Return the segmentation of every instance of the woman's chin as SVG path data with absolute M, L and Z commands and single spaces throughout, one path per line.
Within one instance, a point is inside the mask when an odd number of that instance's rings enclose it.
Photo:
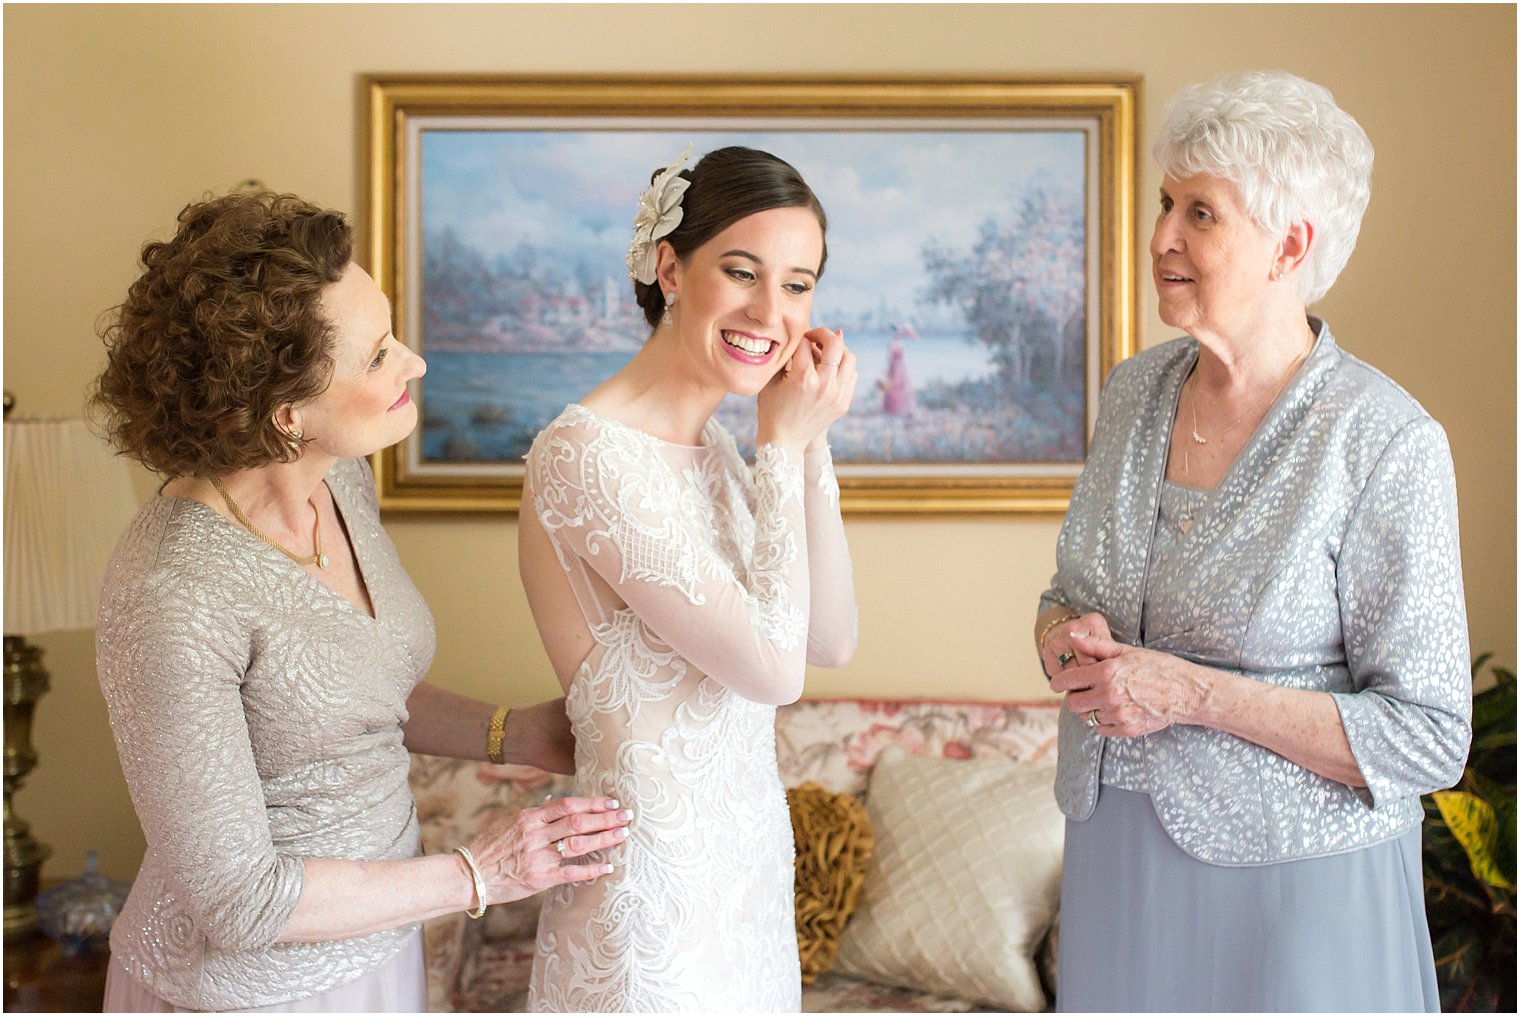
M 1194 315 L 1188 314 L 1181 309 L 1163 303 L 1158 306 L 1158 318 L 1169 328 L 1176 329 L 1187 333 L 1194 322 Z
M 415 402 L 409 400 L 406 404 L 388 412 L 383 428 L 377 428 L 371 440 L 355 442 L 356 447 L 364 447 L 365 450 L 355 451 L 352 457 L 364 457 L 397 445 L 415 433 L 421 420 Z

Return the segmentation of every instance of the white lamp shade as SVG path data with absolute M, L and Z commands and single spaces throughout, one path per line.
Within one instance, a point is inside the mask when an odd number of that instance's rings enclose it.
M 9 418 L 4 421 L 4 633 L 13 636 L 94 627 L 103 572 L 115 545 L 137 506 L 126 463 L 93 434 L 85 420 L 33 420 Z

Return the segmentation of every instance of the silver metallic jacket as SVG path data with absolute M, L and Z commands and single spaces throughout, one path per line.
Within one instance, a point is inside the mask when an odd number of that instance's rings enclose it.
M 419 926 L 413 925 L 335 942 L 277 943 L 302 895 L 305 857 L 384 860 L 411 858 L 418 850 L 418 823 L 408 783 L 410 757 L 401 739 L 408 695 L 430 666 L 435 644 L 434 621 L 380 524 L 371 475 L 364 460 L 341 460 L 327 476 L 377 614 L 370 616 L 241 527 L 198 502 L 156 496 L 141 508 L 116 548 L 105 578 L 97 630 L 97 665 L 124 774 L 148 844 L 143 864 L 111 934 L 112 953 L 132 976 L 160 998 L 187 1009 L 218 1010 L 262 1006 L 307 997 L 353 981 L 391 958 Z
M 1105 761 L 1106 739 L 1091 732 L 1081 717 L 1062 710 L 1056 798 L 1067 817 L 1084 822 L 1096 807 L 1100 781 L 1147 789 L 1163 827 L 1182 850 L 1203 861 L 1224 865 L 1252 865 L 1349 852 L 1396 836 L 1421 823 L 1419 795 L 1454 784 L 1462 772 L 1470 739 L 1471 688 L 1453 467 L 1443 429 L 1409 395 L 1381 373 L 1338 348 L 1325 324 L 1311 317 L 1318 338 L 1305 365 L 1269 412 L 1182 541 L 1190 581 L 1171 583 L 1175 595 L 1147 603 L 1159 496 L 1180 388 L 1197 360 L 1198 344 L 1190 338 L 1175 339 L 1118 365 L 1105 388 L 1086 467 L 1078 480 L 1058 542 L 1056 575 L 1040 604 L 1104 614 L 1116 639 L 1272 684 L 1333 694 L 1367 789 L 1336 783 L 1229 733 L 1181 724 L 1134 740 Z

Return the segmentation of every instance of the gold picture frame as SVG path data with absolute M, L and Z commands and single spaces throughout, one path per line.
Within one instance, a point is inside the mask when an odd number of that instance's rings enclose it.
M 916 306 L 940 322 L 961 314 L 963 350 L 947 338 L 905 348 L 935 375 L 906 411 L 887 402 L 861 410 L 859 461 L 836 455 L 844 512 L 861 516 L 1057 514 L 1064 511 L 1085 454 L 1103 378 L 1136 348 L 1136 196 L 1138 77 L 1126 76 L 1061 80 L 974 79 L 377 75 L 366 78 L 368 167 L 366 220 L 369 270 L 392 301 L 396 335 L 431 361 L 417 398 L 424 414 L 416 434 L 372 457 L 381 507 L 387 511 L 516 513 L 522 497 L 521 451 L 536 419 L 526 405 L 464 404 L 460 386 L 492 384 L 478 365 L 517 362 L 472 342 L 464 325 L 438 325 L 434 350 L 424 334 L 424 265 L 435 253 L 432 285 L 456 270 L 424 228 L 454 220 L 462 229 L 489 228 L 482 243 L 514 243 L 515 220 L 490 217 L 476 177 L 460 167 L 512 144 L 601 146 L 631 136 L 661 141 L 660 157 L 645 155 L 625 181 L 628 228 L 646 175 L 680 151 L 665 135 L 695 138 L 698 155 L 729 136 L 787 139 L 807 152 L 873 144 L 907 152 L 948 143 L 947 166 L 995 160 L 967 170 L 979 180 L 1008 168 L 990 146 L 1020 144 L 1032 152 L 1064 144 L 1053 158 L 1080 159 L 1074 173 L 1019 165 L 1024 205 L 994 210 L 954 186 L 917 203 L 926 222 L 984 220 L 984 236 L 999 214 L 1013 215 L 1064 186 L 1063 280 L 1053 288 L 1066 310 L 1025 302 L 1050 337 L 1019 340 L 1024 364 L 1003 355 L 994 376 L 960 364 L 969 356 L 993 357 L 997 312 L 1007 301 L 985 275 L 1035 255 L 1006 255 L 994 246 L 920 249 L 924 271 Z M 522 348 L 514 325 L 553 335 L 547 296 L 504 302 L 490 338 L 506 349 Z M 957 434 L 955 420 L 983 420 L 975 406 L 1002 408 L 995 393 L 1006 390 L 1046 401 L 1009 419 L 1026 431 L 1002 433 L 981 422 Z M 571 308 L 581 316 L 627 314 L 611 276 L 623 275 L 619 251 L 604 280 L 576 284 L 600 289 Z M 829 270 L 835 276 L 851 242 L 831 215 Z M 853 319 L 885 333 L 887 312 L 857 307 Z M 513 399 L 537 398 L 543 386 L 526 377 L 513 380 Z M 919 338 L 912 325 L 893 322 L 890 342 Z M 485 441 L 510 423 L 516 435 L 485 451 Z M 856 400 L 878 398 L 864 369 Z M 1019 462 L 1016 440 L 1045 450 Z M 454 417 L 429 416 L 429 400 L 454 411 Z M 814 180 L 799 158 L 776 150 Z M 1079 373 L 1068 354 L 1081 346 Z M 513 267 L 522 286 L 532 271 Z M 826 209 L 831 196 L 814 181 Z M 498 162 L 500 180 L 516 177 Z M 904 239 L 898 261 L 913 253 Z

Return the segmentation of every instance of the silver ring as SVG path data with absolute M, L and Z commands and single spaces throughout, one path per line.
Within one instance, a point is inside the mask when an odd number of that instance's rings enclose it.
M 565 838 L 554 842 L 553 846 L 562 859 L 568 857 Z
M 1087 713 L 1086 720 L 1088 726 L 1092 729 L 1096 729 L 1100 726 L 1097 710 L 1092 710 Z
M 1075 654 L 1069 651 L 1067 651 L 1058 655 L 1058 664 L 1064 668 L 1075 659 Z
M 837 362 L 828 362 L 820 362 L 818 366 L 828 366 L 837 368 L 840 364 Z

